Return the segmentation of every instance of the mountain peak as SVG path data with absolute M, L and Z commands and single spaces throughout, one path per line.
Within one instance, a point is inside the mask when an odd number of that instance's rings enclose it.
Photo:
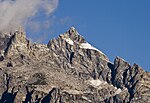
M 0 38 L 0 84 L 1 82 L 0 91 L 1 96 L 0 101 L 8 101 L 9 103 L 10 98 L 16 99 L 14 103 L 24 102 L 28 102 L 28 94 L 30 94 L 30 98 L 32 102 L 36 102 L 39 97 L 39 103 L 45 100 L 46 98 L 51 96 L 53 98 L 48 98 L 50 102 L 55 103 L 59 101 L 64 103 L 68 102 L 83 103 L 118 103 L 142 103 L 146 102 L 149 103 L 150 93 L 150 73 L 144 71 L 141 67 L 136 64 L 132 66 L 120 57 L 116 57 L 113 64 L 109 61 L 106 55 L 86 41 L 83 36 L 82 37 L 73 26 L 68 31 L 49 41 L 48 45 L 35 43 L 30 43 L 26 38 L 25 31 L 21 30 L 16 31 L 13 35 L 6 38 Z M 10 95 L 7 96 L 6 94 L 12 94 L 12 96 Z M 6 52 L 7 55 L 2 55 Z M 13 92 L 9 92 L 10 89 Z M 18 87 L 18 90 L 15 89 Z M 16 97 L 13 96 L 16 95 Z
M 78 44 L 81 43 L 85 43 L 86 42 L 83 36 L 81 36 L 75 28 L 76 27 L 72 27 L 65 33 L 60 35 L 62 38 L 71 40 L 73 42 Z
M 76 31 L 75 27 L 71 27 L 69 30 L 70 34 L 73 35 Z
M 65 46 L 71 45 L 70 46 L 72 47 L 72 51 L 78 51 L 79 49 L 88 50 L 94 51 L 101 55 L 105 60 L 109 61 L 108 57 L 101 51 L 94 47 L 89 43 L 85 40 L 83 36 L 79 34 L 77 30 L 73 27 L 71 27 L 68 31 L 63 34 L 60 34 L 58 38 L 56 39 L 49 40 L 51 41 L 48 43 L 48 48 L 54 47 L 55 47 L 59 47 L 54 49 L 54 48 L 52 49 L 55 50 L 56 50 L 60 48 L 66 48 Z M 68 44 L 63 44 L 66 43 Z M 53 46 L 54 45 L 56 46 Z

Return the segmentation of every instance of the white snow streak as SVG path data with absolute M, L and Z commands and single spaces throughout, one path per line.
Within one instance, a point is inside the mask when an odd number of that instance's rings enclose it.
M 66 42 L 70 44 L 70 45 L 74 45 L 74 43 L 70 38 L 66 39 L 68 38 L 64 38 Z
M 123 91 L 120 89 L 121 88 L 117 89 L 117 92 L 116 90 L 115 95 L 118 94 L 119 94 Z
M 89 80 L 89 81 L 91 84 L 92 85 L 96 87 L 97 87 L 104 83 L 104 82 L 99 80 L 99 79 L 95 80 Z
M 81 43 L 80 46 L 80 48 L 86 49 L 90 49 L 95 50 L 101 53 L 101 54 L 105 54 L 96 48 L 92 46 L 88 43 Z

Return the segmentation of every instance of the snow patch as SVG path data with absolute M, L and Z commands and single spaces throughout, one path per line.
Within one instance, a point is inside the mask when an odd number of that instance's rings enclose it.
M 3 56 L 4 56 L 5 51 L 3 49 L 1 52 L 0 50 L 0 55 Z
M 73 90 L 65 90 L 62 92 L 66 92 L 70 94 L 82 94 L 82 92 L 81 91 Z
M 108 84 L 105 80 L 104 85 L 107 84 Z
M 74 45 L 74 43 L 70 38 L 66 39 L 68 38 L 64 38 L 64 39 L 68 44 L 73 45 Z
M 104 83 L 104 82 L 99 80 L 99 79 L 95 80 L 89 80 L 89 81 L 91 84 L 92 85 L 96 87 L 97 87 Z
M 86 42 L 87 43 L 81 43 L 79 47 L 85 49 L 90 49 L 95 50 L 101 53 L 101 54 L 105 54 L 96 48 L 92 46 L 90 45 L 92 44 L 90 44 Z
M 123 91 L 120 89 L 121 88 L 117 89 L 117 92 L 116 90 L 115 95 L 118 94 L 119 94 Z
M 87 101 L 92 103 L 92 101 L 87 98 L 88 97 L 82 96 L 83 99 Z

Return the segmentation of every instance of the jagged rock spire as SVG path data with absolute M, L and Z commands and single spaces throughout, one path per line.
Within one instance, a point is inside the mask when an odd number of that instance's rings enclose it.
M 29 40 L 26 39 L 26 34 L 22 27 L 20 27 L 18 31 L 17 29 L 14 34 L 10 37 L 10 41 L 8 42 L 7 47 L 5 51 L 5 54 L 8 56 L 12 55 L 12 54 L 25 53 L 27 50 L 29 44 Z
M 85 43 L 86 41 L 83 36 L 81 36 L 75 28 L 76 27 L 71 27 L 64 35 L 64 36 L 68 36 L 71 40 L 77 43 Z
M 72 49 L 69 51 L 78 51 L 80 49 L 90 50 L 95 51 L 100 55 L 101 55 L 102 58 L 108 61 L 109 61 L 108 57 L 102 52 L 96 48 L 94 47 L 85 40 L 83 36 L 81 36 L 75 28 L 76 27 L 71 27 L 68 31 L 63 34 L 59 34 L 61 35 L 56 39 L 54 39 L 50 40 L 47 46 L 49 46 L 47 47 L 56 51 L 56 49 L 65 48 L 67 48 L 64 46 L 68 46 L 66 47 Z M 66 41 L 67 45 L 65 43 Z M 70 47 L 71 46 L 73 47 Z
M 26 34 L 23 28 L 21 26 L 18 31 L 17 29 L 14 35 L 14 42 L 26 43 L 27 39 L 26 38 Z

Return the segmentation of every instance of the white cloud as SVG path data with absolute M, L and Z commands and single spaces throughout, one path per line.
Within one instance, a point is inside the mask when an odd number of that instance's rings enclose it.
M 44 12 L 45 15 L 49 15 L 57 8 L 59 0 L 0 0 L 0 32 L 7 31 L 13 31 L 20 26 L 23 26 L 23 24 L 30 24 L 26 22 L 28 21 L 29 17 L 30 18 L 34 19 L 38 13 L 39 12 L 41 11 Z M 34 24 L 34 26 L 38 28 L 39 23 L 38 25 Z M 32 22 L 31 19 L 30 22 Z

